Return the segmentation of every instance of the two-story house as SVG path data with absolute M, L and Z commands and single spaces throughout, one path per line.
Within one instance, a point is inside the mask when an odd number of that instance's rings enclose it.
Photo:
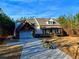
M 36 18 L 32 19 L 31 20 L 29 19 L 25 20 L 29 23 L 31 23 L 35 24 L 35 32 L 34 33 L 36 37 L 43 36 L 48 36 L 55 35 L 60 36 L 64 34 L 63 28 L 61 26 L 55 19 L 41 18 Z M 65 34 L 66 34 L 66 33 L 65 32 Z

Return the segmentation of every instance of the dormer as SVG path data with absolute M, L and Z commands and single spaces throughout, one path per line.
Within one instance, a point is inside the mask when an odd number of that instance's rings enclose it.
M 55 21 L 56 20 L 51 19 L 47 21 L 48 26 L 49 25 L 54 25 L 58 23 Z

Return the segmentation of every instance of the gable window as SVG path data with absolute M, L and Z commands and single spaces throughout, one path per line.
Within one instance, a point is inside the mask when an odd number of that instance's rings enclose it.
M 53 24 L 57 23 L 53 21 Z
M 52 24 L 52 21 L 48 21 L 48 24 Z
M 50 24 L 56 24 L 56 22 L 52 21 L 48 21 L 48 24 L 52 25 Z

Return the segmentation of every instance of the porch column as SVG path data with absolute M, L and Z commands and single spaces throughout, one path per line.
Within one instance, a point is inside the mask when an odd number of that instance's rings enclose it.
M 55 33 L 57 34 L 57 29 L 55 29 Z
M 45 29 L 43 29 L 43 34 L 45 34 Z
M 45 33 L 44 33 L 46 36 L 46 30 L 45 28 Z
M 63 30 L 61 28 L 61 35 L 63 35 Z
M 58 30 L 58 34 L 62 35 L 62 29 L 60 27 Z

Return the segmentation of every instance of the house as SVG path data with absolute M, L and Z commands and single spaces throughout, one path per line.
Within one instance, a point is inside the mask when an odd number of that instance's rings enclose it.
M 64 31 L 62 27 L 55 19 L 41 18 L 36 18 L 32 19 L 27 19 L 26 21 L 31 24 L 35 24 L 35 30 L 34 35 L 35 37 L 39 37 L 42 36 L 40 37 L 45 36 L 43 37 L 48 36 L 55 35 L 60 36 L 65 35 L 63 34 L 67 35 L 65 31 Z

